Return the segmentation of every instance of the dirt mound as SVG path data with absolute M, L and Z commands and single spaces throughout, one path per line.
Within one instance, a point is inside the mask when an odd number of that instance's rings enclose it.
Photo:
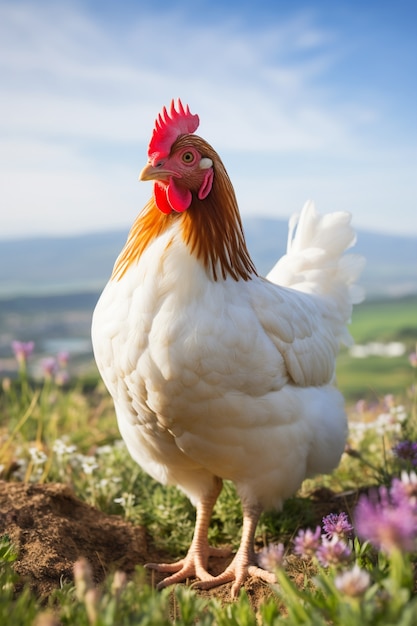
M 94 579 L 98 582 L 102 580 L 108 572 L 120 569 L 131 574 L 137 564 L 144 564 L 150 559 L 145 528 L 126 523 L 120 517 L 107 515 L 77 499 L 69 487 L 61 484 L 33 484 L 11 483 L 0 481 L 0 535 L 7 534 L 19 554 L 15 567 L 17 573 L 40 595 L 47 595 L 64 581 L 72 580 L 72 570 L 74 562 L 82 556 L 87 558 L 93 570 Z
M 155 551 L 145 529 L 126 522 L 118 516 L 107 515 L 79 500 L 68 486 L 61 484 L 28 484 L 0 481 L 0 536 L 7 534 L 19 555 L 14 568 L 39 596 L 47 596 L 64 582 L 73 581 L 73 563 L 81 557 L 85 557 L 91 565 L 95 582 L 100 583 L 110 571 L 120 570 L 132 574 L 136 566 L 152 561 L 160 562 L 170 560 L 169 556 Z M 267 595 L 271 593 L 269 587 L 262 582 L 249 580 L 245 586 L 254 607 Z M 223 601 L 230 601 L 230 583 L 209 591 L 199 591 L 203 597 L 216 597 Z M 220 573 L 232 558 L 210 558 L 209 569 L 215 574 Z M 155 584 L 165 576 L 159 573 L 149 572 L 149 582 Z

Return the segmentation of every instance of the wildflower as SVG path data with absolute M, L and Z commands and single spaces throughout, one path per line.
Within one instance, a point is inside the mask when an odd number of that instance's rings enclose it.
M 367 404 L 365 400 L 364 399 L 360 399 L 356 404 L 356 409 L 357 413 L 361 414 L 361 415 L 365 414 L 365 413 L 367 409 Z
M 393 394 L 388 394 L 384 396 L 383 404 L 389 409 L 391 409 L 395 407 L 395 399 Z
M 392 482 L 390 493 L 393 503 L 399 506 L 405 500 L 411 507 L 417 516 L 417 475 L 413 470 L 409 474 L 404 471 L 401 474 L 401 479 L 395 478 Z
M 100 446 L 96 449 L 96 454 L 99 455 L 107 455 L 112 453 L 113 451 L 113 449 L 111 445 L 107 444 L 106 445 Z
M 30 454 L 33 465 L 37 466 L 42 465 L 47 461 L 47 455 L 41 450 L 35 447 L 30 447 L 29 450 L 29 454 Z
M 112 595 L 118 598 L 123 590 L 127 584 L 127 576 L 125 572 L 118 570 L 117 569 L 112 580 L 111 589 Z
M 358 503 L 355 514 L 355 523 L 358 535 L 367 540 L 376 547 L 387 553 L 397 550 L 409 552 L 413 551 L 417 534 L 417 523 L 413 508 L 408 500 L 399 498 L 396 502 L 390 501 L 388 492 L 385 487 L 380 487 L 377 493 L 373 493 L 370 497 L 362 496 Z
M 98 610 L 101 597 L 100 590 L 94 587 L 87 590 L 84 597 L 84 602 L 89 622 L 89 624 L 93 625 L 97 623 L 98 615 Z
M 69 381 L 69 375 L 67 371 L 63 370 L 56 372 L 55 378 L 55 382 L 58 386 L 62 386 L 66 385 Z
M 371 580 L 368 572 L 361 569 L 356 563 L 351 570 L 347 570 L 335 577 L 335 587 L 341 592 L 350 597 L 355 597 L 362 596 L 366 591 L 369 588 Z
M 410 364 L 413 368 L 417 368 L 417 353 L 415 352 L 411 353 L 410 352 L 409 359 Z
M 277 544 L 271 544 L 261 550 L 258 555 L 258 562 L 261 567 L 266 570 L 272 572 L 276 569 L 282 565 L 284 553 L 284 545 L 281 543 Z
M 69 352 L 67 351 L 60 351 L 57 355 L 57 361 L 59 365 L 61 368 L 65 368 L 68 364 L 69 358 Z
M 76 595 L 78 600 L 82 601 L 85 597 L 87 591 L 93 588 L 93 576 L 91 567 L 88 561 L 83 556 L 74 563 L 73 570 L 75 586 Z
M 304 559 L 314 556 L 320 544 L 321 530 L 320 526 L 318 526 L 314 532 L 310 529 L 300 530 L 294 540 L 294 553 L 300 556 Z
M 92 474 L 94 470 L 98 468 L 99 466 L 96 462 L 95 457 L 93 456 L 85 456 L 81 458 L 83 459 L 81 464 L 82 470 L 85 474 Z
M 322 543 L 318 548 L 316 554 L 318 561 L 324 568 L 333 565 L 338 565 L 349 560 L 351 556 L 351 550 L 345 542 L 334 535 L 330 540 L 325 536 L 322 537 Z
M 41 365 L 43 374 L 46 379 L 50 380 L 57 370 L 57 363 L 55 358 L 53 357 L 46 357 L 41 361 Z
M 323 518 L 322 522 L 324 531 L 328 539 L 330 539 L 334 536 L 336 536 L 340 539 L 344 539 L 348 538 L 353 528 L 352 524 L 350 523 L 347 515 L 344 511 L 339 514 L 330 514 Z
M 391 411 L 396 420 L 396 421 L 401 423 L 405 421 L 406 420 L 408 415 L 406 409 L 403 405 L 399 405 L 397 406 L 392 408 Z
M 12 382 L 10 378 L 8 377 L 6 377 L 2 379 L 2 388 L 3 390 L 6 394 L 9 393 L 12 387 Z
M 390 433 L 401 433 L 401 424 L 406 418 L 406 414 L 403 407 L 401 406 L 396 408 L 391 408 L 389 412 L 379 414 L 374 422 L 373 426 L 376 432 L 379 436 L 383 436 Z
M 413 467 L 417 466 L 417 442 L 413 442 L 408 440 L 404 440 L 393 446 L 392 450 L 395 456 L 400 459 L 409 462 Z
M 11 346 L 16 359 L 19 365 L 25 365 L 28 358 L 33 352 L 35 343 L 32 341 L 27 342 L 23 342 L 15 340 L 16 341 L 12 341 Z
M 74 445 L 67 445 L 63 440 L 58 438 L 59 439 L 56 439 L 53 445 L 53 450 L 55 454 L 59 457 L 63 457 L 64 456 L 74 454 L 78 448 Z
M 124 492 L 121 497 L 115 498 L 114 497 L 114 502 L 121 505 L 121 507 L 125 509 L 126 514 L 129 514 L 133 509 L 134 504 L 135 500 L 135 495 L 131 493 Z

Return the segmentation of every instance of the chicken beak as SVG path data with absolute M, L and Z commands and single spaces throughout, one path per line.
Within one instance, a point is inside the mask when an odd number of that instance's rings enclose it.
M 172 176 L 177 176 L 176 173 L 164 167 L 164 161 L 159 161 L 155 166 L 150 160 L 139 174 L 139 181 L 145 181 L 154 180 L 162 182 L 168 182 Z
M 156 167 L 151 164 L 153 163 L 148 162 L 144 168 L 143 168 L 138 177 L 140 181 L 144 181 L 155 180 L 159 178 L 163 172 L 162 172 L 160 167 Z

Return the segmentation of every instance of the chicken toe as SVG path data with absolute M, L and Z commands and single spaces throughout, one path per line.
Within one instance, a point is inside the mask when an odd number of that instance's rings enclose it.
M 171 574 L 158 584 L 156 588 L 161 589 L 176 583 L 183 582 L 189 578 L 195 578 L 208 583 L 216 578 L 207 571 L 208 558 L 212 556 L 219 557 L 226 557 L 230 555 L 231 551 L 227 548 L 215 548 L 207 545 L 198 547 L 192 545 L 185 558 L 172 563 L 150 563 L 145 566 L 148 568 L 160 572 Z
M 272 584 L 276 582 L 276 578 L 274 574 L 261 568 L 252 561 L 248 563 L 246 559 L 246 555 L 238 552 L 233 560 L 223 573 L 217 576 L 206 579 L 201 579 L 201 582 L 197 582 L 194 586 L 201 589 L 209 589 L 229 582 L 233 582 L 231 589 L 231 595 L 233 599 L 237 597 L 240 589 L 248 577 L 255 577 L 262 580 L 267 583 Z

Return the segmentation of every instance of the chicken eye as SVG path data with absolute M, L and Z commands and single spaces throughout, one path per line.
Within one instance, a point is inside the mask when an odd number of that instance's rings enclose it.
M 182 156 L 182 161 L 187 164 L 188 164 L 192 163 L 195 159 L 195 157 L 193 153 L 189 151 L 186 151 Z

